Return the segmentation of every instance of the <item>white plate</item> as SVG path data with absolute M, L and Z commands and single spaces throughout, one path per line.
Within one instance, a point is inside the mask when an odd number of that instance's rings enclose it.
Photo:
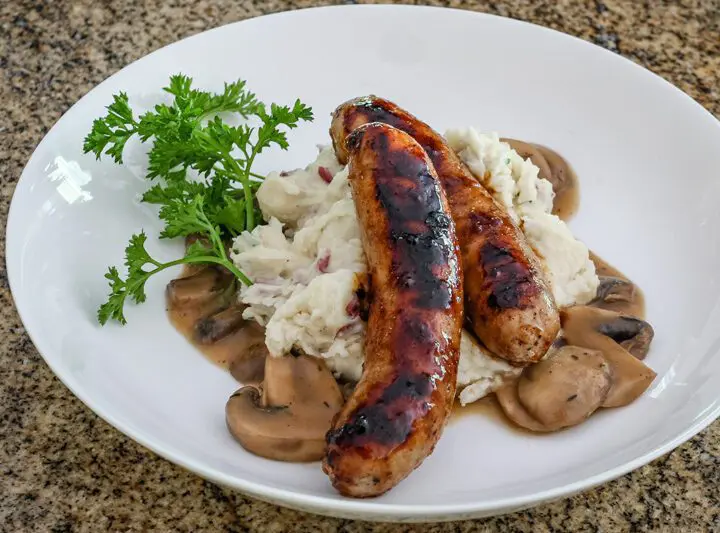
M 216 482 L 275 503 L 325 514 L 383 520 L 447 520 L 506 512 L 583 490 L 639 467 L 693 436 L 720 413 L 720 312 L 718 308 L 720 260 L 720 128 L 717 121 L 683 93 L 647 71 L 605 50 L 556 32 L 512 20 L 447 9 L 363 6 L 306 10 L 253 19 L 200 34 L 152 53 L 103 82 L 65 114 L 40 144 L 25 169 L 14 196 L 7 231 L 7 268 L 17 307 L 31 337 L 53 371 L 89 407 L 127 435 L 170 460 Z M 555 148 L 568 158 L 580 176 L 583 202 L 572 228 L 591 248 L 633 277 L 646 292 L 648 317 L 658 333 L 647 361 L 659 374 L 650 391 L 629 407 L 601 412 L 579 428 L 547 436 L 520 435 L 496 420 L 466 416 L 448 426 L 434 454 L 402 484 L 381 499 L 347 500 L 335 493 L 317 464 L 287 464 L 265 460 L 247 453 L 232 440 L 224 425 L 224 404 L 236 385 L 230 376 L 206 361 L 173 330 L 164 316 L 163 288 L 172 273 L 150 281 L 148 304 L 129 310 L 129 326 L 98 327 L 94 313 L 107 292 L 103 275 L 108 265 L 120 263 L 128 235 L 143 228 L 150 234 L 150 249 L 167 259 L 180 253 L 180 243 L 157 243 L 158 221 L 152 207 L 138 204 L 135 197 L 147 187 L 142 174 L 143 154 L 137 144 L 129 145 L 124 168 L 81 153 L 83 137 L 117 91 L 126 90 L 136 106 L 148 107 L 162 98 L 159 89 L 174 72 L 188 73 L 204 88 L 220 88 L 223 81 L 244 77 L 264 101 L 290 102 L 299 97 L 314 107 L 317 120 L 291 134 L 291 152 L 274 152 L 260 162 L 261 170 L 292 168 L 313 159 L 316 143 L 328 143 L 329 112 L 341 101 L 370 92 L 392 98 L 440 130 L 470 124 Z

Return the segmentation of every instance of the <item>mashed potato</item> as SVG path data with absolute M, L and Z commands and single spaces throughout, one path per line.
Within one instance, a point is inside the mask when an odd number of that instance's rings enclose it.
M 461 339 L 460 356 L 458 371 L 458 399 L 462 405 L 474 402 L 500 387 L 508 377 L 519 375 L 522 370 L 509 364 L 505 361 L 494 356 L 483 346 L 477 341 L 473 335 L 463 330 Z
M 360 230 L 347 181 L 347 172 L 337 161 L 331 148 L 323 148 L 315 161 L 306 168 L 286 173 L 270 173 L 256 195 L 268 225 L 256 227 L 252 233 L 245 232 L 236 238 L 231 253 L 234 262 L 254 281 L 253 285 L 241 288 L 240 299 L 247 307 L 243 315 L 266 326 L 266 345 L 273 356 L 282 356 L 294 349 L 325 359 L 332 370 L 348 379 L 357 380 L 362 373 L 364 324 L 360 317 L 355 294 L 356 276 L 365 273 L 366 265 L 360 237 Z
M 360 317 L 356 293 L 357 279 L 367 271 L 360 236 L 360 229 L 347 178 L 349 173 L 337 160 L 331 147 L 320 148 L 318 158 L 304 169 L 269 174 L 257 192 L 258 202 L 267 224 L 237 237 L 232 248 L 232 259 L 255 283 L 240 290 L 240 300 L 247 305 L 244 316 L 266 326 L 266 344 L 272 356 L 282 356 L 296 350 L 325 359 L 330 369 L 343 378 L 358 381 L 362 372 L 365 324 Z M 573 238 L 564 222 L 551 215 L 553 192 L 549 182 L 537 178 L 538 169 L 492 135 L 482 135 L 471 129 L 448 131 L 448 139 L 474 172 L 519 223 L 547 269 L 555 296 L 565 305 L 577 302 L 584 303 L 597 285 L 597 277 L 588 258 L 587 248 Z M 493 356 L 468 333 L 463 331 L 458 376 L 459 400 L 464 404 L 477 400 L 500 386 L 508 375 L 517 375 L 519 370 Z

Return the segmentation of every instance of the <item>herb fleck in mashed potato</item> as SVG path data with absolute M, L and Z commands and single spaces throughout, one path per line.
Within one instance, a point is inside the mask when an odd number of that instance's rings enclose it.
M 233 243 L 232 257 L 236 265 L 254 280 L 254 285 L 241 288 L 240 299 L 247 306 L 244 316 L 266 326 L 266 344 L 272 356 L 282 356 L 294 349 L 323 359 L 336 374 L 352 381 L 361 377 L 365 330 L 356 293 L 359 277 L 367 271 L 360 236 L 360 229 L 347 178 L 349 173 L 337 160 L 331 147 L 323 147 L 315 161 L 303 169 L 269 174 L 257 193 L 260 208 L 268 224 L 239 235 Z M 551 214 L 553 195 L 551 183 L 538 178 L 538 168 L 522 158 L 496 135 L 484 135 L 469 129 L 447 131 L 447 140 L 478 178 L 508 210 L 523 230 L 546 270 L 555 298 L 560 306 L 586 303 L 594 296 L 598 281 L 586 247 L 574 238 L 564 222 Z M 508 376 L 518 374 L 519 370 L 492 355 L 470 334 L 463 331 L 458 378 L 459 401 L 464 404 L 477 400 L 499 387 Z

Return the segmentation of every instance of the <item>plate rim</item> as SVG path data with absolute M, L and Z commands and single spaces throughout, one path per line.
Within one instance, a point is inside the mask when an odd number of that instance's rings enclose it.
M 720 121 L 708 110 L 683 91 L 659 75 L 625 57 L 576 36 L 530 22 L 492 14 L 456 8 L 430 6 L 379 4 L 321 6 L 276 12 L 232 22 L 211 28 L 169 43 L 135 60 L 108 76 L 88 91 L 63 113 L 42 138 L 27 161 L 15 186 L 8 211 L 5 235 L 6 251 L 5 260 L 9 287 L 14 305 L 26 332 L 38 352 L 57 378 L 90 410 L 121 433 L 163 458 L 207 480 L 271 503 L 318 514 L 371 520 L 410 521 L 445 521 L 503 514 L 566 497 L 613 480 L 647 464 L 691 439 L 720 416 L 720 401 L 677 436 L 662 443 L 649 452 L 623 464 L 586 478 L 550 489 L 522 496 L 458 504 L 438 504 L 424 505 L 421 509 L 411 504 L 386 503 L 371 499 L 332 498 L 298 492 L 232 476 L 185 457 L 171 446 L 163 446 L 109 412 L 93 407 L 93 401 L 70 375 L 62 375 L 45 354 L 53 351 L 37 334 L 38 328 L 31 329 L 26 325 L 32 322 L 29 307 L 19 301 L 16 290 L 19 285 L 20 269 L 13 247 L 8 245 L 17 217 L 17 192 L 21 184 L 30 180 L 28 169 L 53 130 L 70 115 L 83 100 L 137 63 L 178 44 L 230 26 L 237 27 L 261 18 L 290 16 L 312 11 L 349 10 L 387 11 L 396 10 L 453 11 L 459 16 L 487 18 L 518 26 L 530 26 L 566 39 L 576 46 L 587 46 L 611 55 L 660 82 L 666 90 L 670 88 L 704 114 L 704 120 L 711 120 L 720 133 Z

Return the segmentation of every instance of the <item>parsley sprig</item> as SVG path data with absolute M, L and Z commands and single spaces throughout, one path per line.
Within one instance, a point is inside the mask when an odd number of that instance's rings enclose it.
M 98 310 L 98 321 L 104 325 L 110 318 L 125 324 L 124 307 L 127 297 L 138 304 L 145 301 L 145 283 L 153 275 L 169 267 L 189 263 L 212 263 L 228 268 L 243 284 L 252 283 L 227 257 L 225 241 L 245 230 L 251 231 L 261 219 L 255 196 L 263 177 L 251 170 L 256 157 L 270 146 L 288 149 L 287 131 L 313 119 L 312 109 L 298 100 L 291 106 L 272 104 L 268 107 L 259 101 L 242 80 L 227 84 L 219 94 L 193 89 L 191 77 L 176 74 L 164 90 L 174 97 L 170 104 L 160 104 L 137 118 L 130 105 L 127 93 L 115 94 L 104 117 L 96 119 L 84 142 L 84 153 L 94 153 L 99 160 L 105 154 L 119 164 L 123 164 L 123 151 L 129 139 L 136 135 L 142 142 L 152 142 L 148 157 L 147 178 L 154 183 L 142 196 L 142 201 L 160 205 L 159 216 L 164 223 L 160 238 L 170 238 L 197 235 L 203 237 L 187 249 L 184 257 L 165 263 L 155 260 L 145 249 L 146 237 L 143 232 L 132 236 L 125 252 L 126 278 L 122 278 L 117 268 L 111 266 L 106 275 L 111 289 L 108 299 Z M 233 126 L 221 119 L 229 113 L 252 121 Z

